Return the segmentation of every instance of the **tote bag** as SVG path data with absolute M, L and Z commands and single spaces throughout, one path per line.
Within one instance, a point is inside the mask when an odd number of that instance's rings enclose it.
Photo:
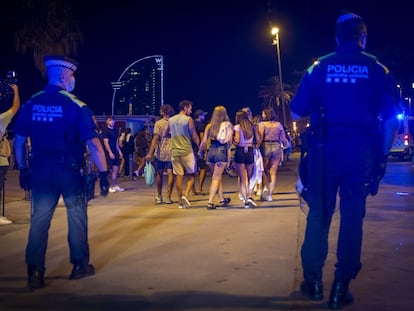
M 155 169 L 153 165 L 152 165 L 150 161 L 146 161 L 144 168 L 144 176 L 146 184 L 149 187 L 153 185 L 155 178 Z

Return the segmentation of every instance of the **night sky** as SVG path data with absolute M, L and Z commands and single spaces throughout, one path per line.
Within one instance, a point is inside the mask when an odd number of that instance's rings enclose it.
M 250 104 L 255 114 L 261 111 L 261 101 L 257 95 L 260 86 L 270 77 L 278 74 L 276 51 L 270 32 L 271 26 L 279 26 L 283 81 L 289 84 L 297 84 L 301 74 L 315 58 L 332 51 L 335 47 L 334 34 L 335 22 L 342 8 L 349 9 L 363 17 L 368 26 L 368 38 L 367 51 L 378 55 L 377 50 L 385 57 L 379 59 L 397 73 L 401 83 L 407 90 L 414 78 L 413 14 L 408 1 L 399 0 L 387 1 L 286 0 L 282 1 L 270 0 L 229 0 L 111 1 L 102 1 L 94 6 L 86 1 L 72 0 L 72 5 L 85 39 L 75 57 L 81 64 L 76 74 L 77 84 L 74 93 L 89 105 L 96 115 L 109 114 L 111 110 L 112 90 L 110 82 L 117 80 L 125 68 L 138 59 L 151 55 L 161 54 L 164 58 L 164 100 L 177 108 L 179 100 L 188 99 L 194 102 L 194 109 L 201 108 L 210 112 L 215 105 L 226 105 L 232 120 L 236 109 Z M 44 82 L 34 67 L 30 56 L 17 55 L 13 47 L 13 33 L 19 22 L 8 23 L 6 16 L 13 13 L 3 7 L 1 11 L 1 45 L 0 72 L 3 78 L 7 70 L 14 69 L 18 72 L 20 89 L 23 101 L 43 86 Z M 394 49 L 400 49 L 411 57 L 401 57 Z M 394 65 L 395 58 L 403 58 Z

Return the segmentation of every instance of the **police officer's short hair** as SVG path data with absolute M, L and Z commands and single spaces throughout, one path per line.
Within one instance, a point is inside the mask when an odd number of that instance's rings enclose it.
M 358 41 L 362 35 L 367 35 L 367 27 L 361 16 L 350 12 L 344 14 L 340 15 L 336 23 L 336 36 L 340 43 L 351 41 Z

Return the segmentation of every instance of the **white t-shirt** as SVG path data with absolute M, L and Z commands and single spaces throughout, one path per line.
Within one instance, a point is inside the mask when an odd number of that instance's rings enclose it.
M 253 139 L 254 135 L 250 138 L 249 139 L 245 139 L 243 131 L 240 129 L 240 125 L 238 124 L 234 126 L 234 131 L 239 132 L 239 138 L 240 140 L 238 145 L 236 146 L 241 147 L 251 147 L 253 143 Z

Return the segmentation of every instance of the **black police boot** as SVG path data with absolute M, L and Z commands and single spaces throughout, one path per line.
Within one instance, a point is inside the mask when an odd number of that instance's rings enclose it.
M 44 274 L 43 272 L 39 272 L 34 266 L 28 266 L 28 275 L 27 286 L 30 288 L 34 289 L 43 288 L 45 287 Z
M 70 276 L 70 279 L 79 279 L 90 276 L 95 274 L 95 269 L 93 265 L 91 264 L 87 264 L 89 265 L 74 265 L 73 269 Z
M 349 287 L 348 289 L 349 282 L 344 282 L 334 281 L 331 289 L 330 296 L 328 304 L 329 309 L 341 309 L 345 306 L 349 304 L 353 303 L 354 299 L 353 295 L 349 292 Z
M 301 283 L 300 290 L 302 294 L 302 295 L 314 301 L 318 301 L 323 299 L 323 285 L 321 281 L 309 281 L 305 280 Z

